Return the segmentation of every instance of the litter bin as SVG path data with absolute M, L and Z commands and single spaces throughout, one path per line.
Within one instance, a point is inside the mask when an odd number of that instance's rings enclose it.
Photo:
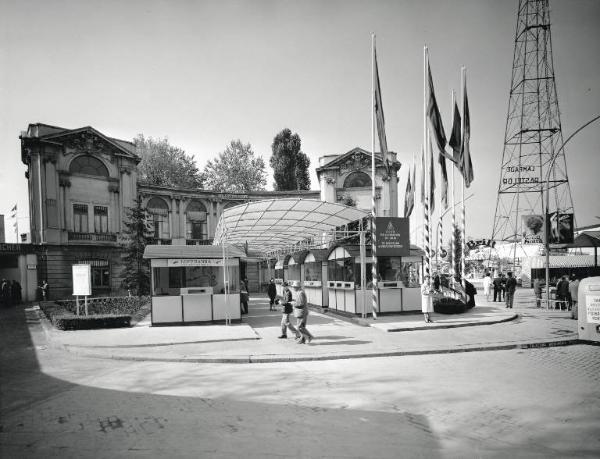
M 591 277 L 583 279 L 580 283 L 578 294 L 578 329 L 579 339 L 589 341 L 600 342 L 600 277 Z

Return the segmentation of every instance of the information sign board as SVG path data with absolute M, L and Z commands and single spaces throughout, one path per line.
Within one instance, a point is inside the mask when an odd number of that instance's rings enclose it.
M 587 294 L 586 297 L 586 314 L 588 323 L 600 323 L 600 295 L 591 295 Z
M 377 256 L 410 256 L 410 240 L 409 219 L 398 217 L 376 217 L 376 244 Z
M 77 265 L 72 265 L 73 287 L 73 296 L 91 296 L 91 266 L 88 264 L 79 264 Z

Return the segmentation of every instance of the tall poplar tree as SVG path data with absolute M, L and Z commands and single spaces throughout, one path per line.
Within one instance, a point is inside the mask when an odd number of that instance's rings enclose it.
M 291 129 L 285 128 L 275 136 L 272 146 L 272 155 L 270 159 L 270 165 L 274 171 L 275 191 L 310 190 L 310 181 L 309 172 L 310 160 L 307 155 L 301 152 L 301 140 L 297 133 L 292 134 Z
M 138 295 L 146 295 L 150 293 L 150 261 L 143 258 L 144 251 L 152 235 L 151 230 L 147 222 L 147 216 L 146 209 L 142 208 L 140 195 L 135 201 L 136 206 L 125 210 L 126 215 L 126 219 L 123 223 L 125 228 L 122 234 L 124 238 L 124 262 L 123 283 L 125 288 Z

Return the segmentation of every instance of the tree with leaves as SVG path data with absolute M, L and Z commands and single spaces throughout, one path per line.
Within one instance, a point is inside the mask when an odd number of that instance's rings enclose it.
M 141 183 L 150 185 L 194 189 L 203 188 L 202 177 L 196 165 L 193 157 L 180 148 L 171 145 L 167 138 L 157 139 L 150 137 L 146 138 L 143 134 L 139 134 L 134 140 L 137 155 L 141 157 L 141 161 L 138 166 L 138 177 Z
M 259 156 L 255 156 L 250 143 L 244 144 L 239 140 L 232 140 L 222 153 L 216 159 L 208 161 L 203 172 L 203 180 L 206 189 L 223 192 L 225 191 L 241 193 L 247 193 L 253 191 L 265 190 L 266 181 L 266 173 L 264 160 Z
M 144 251 L 152 235 L 151 229 L 147 221 L 147 214 L 146 209 L 141 206 L 141 198 L 139 195 L 135 201 L 136 207 L 125 208 L 126 219 L 123 224 L 125 229 L 122 233 L 124 240 L 123 246 L 124 252 L 124 262 L 123 283 L 125 288 L 138 295 L 147 295 L 150 291 L 150 261 L 143 258 Z
M 274 178 L 275 182 L 274 187 L 276 191 L 310 190 L 310 179 L 309 174 L 310 160 L 306 154 L 301 151 L 301 140 L 297 133 L 292 134 L 291 129 L 285 128 L 275 136 L 272 146 L 272 155 L 270 159 L 270 164 L 274 171 Z

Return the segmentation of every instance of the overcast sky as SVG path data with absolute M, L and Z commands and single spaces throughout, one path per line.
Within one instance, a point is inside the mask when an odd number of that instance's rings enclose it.
M 428 44 L 436 92 L 446 130 L 450 130 L 451 90 L 460 91 L 460 65 L 467 66 L 471 115 L 471 148 L 475 174 L 467 214 L 467 234 L 475 238 L 491 236 L 504 138 L 518 0 L 262 1 L 123 1 L 54 1 L 0 0 L 0 212 L 6 215 L 7 241 L 14 241 L 9 210 L 18 203 L 20 232 L 27 223 L 27 189 L 18 136 L 31 123 L 39 122 L 69 128 L 92 126 L 108 136 L 131 140 L 139 133 L 155 137 L 168 137 L 171 143 L 194 155 L 200 168 L 235 138 L 249 143 L 268 165 L 274 135 L 286 126 L 301 136 L 303 150 L 311 159 L 312 189 L 319 189 L 314 170 L 321 155 L 345 153 L 356 146 L 371 150 L 371 32 L 377 33 L 377 48 L 389 149 L 398 152 L 401 163 L 401 207 L 407 167 L 421 147 L 423 124 L 422 66 L 423 45 Z M 600 0 L 551 0 L 551 12 L 555 70 L 564 138 L 600 112 Z M 578 134 L 565 149 L 578 226 L 600 223 L 600 121 Z M 272 188 L 271 168 L 268 187 Z

